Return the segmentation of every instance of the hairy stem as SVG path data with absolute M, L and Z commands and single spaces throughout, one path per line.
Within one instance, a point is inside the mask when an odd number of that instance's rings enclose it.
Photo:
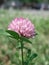
M 22 65 L 24 65 L 23 54 L 23 44 L 21 40 L 21 48 L 22 60 Z

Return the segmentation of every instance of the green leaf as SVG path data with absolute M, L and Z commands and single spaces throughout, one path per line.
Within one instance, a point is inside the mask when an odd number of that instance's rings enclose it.
M 27 58 L 29 58 L 31 54 L 31 49 L 28 49 L 27 54 Z
M 29 43 L 33 44 L 32 43 L 28 38 L 21 36 L 20 39 L 25 42 Z
M 10 30 L 6 30 L 6 32 L 10 34 L 12 36 L 9 36 L 9 37 L 17 39 L 19 39 L 19 34 L 15 32 Z
M 33 54 L 31 54 L 28 60 L 28 62 L 33 60 L 33 59 L 37 57 L 37 54 L 35 53 Z
M 25 65 L 29 65 L 29 61 L 28 63 L 31 53 L 31 49 L 28 49 L 27 52 L 25 63 Z
M 24 46 L 24 49 L 28 50 L 30 49 Z
M 26 61 L 24 61 L 24 65 L 28 65 L 28 62 Z
M 16 49 L 21 49 L 21 46 L 17 46 L 19 47 L 16 47 Z M 23 47 L 24 49 L 29 50 L 27 47 Z
M 37 54 L 36 53 L 32 54 L 31 55 L 31 51 L 28 52 L 30 53 L 28 57 L 27 55 L 27 60 L 26 61 L 28 65 L 33 59 L 37 57 Z

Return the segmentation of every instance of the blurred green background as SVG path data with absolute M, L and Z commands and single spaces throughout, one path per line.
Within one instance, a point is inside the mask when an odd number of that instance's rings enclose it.
M 11 8 L 17 9 L 18 8 L 22 9 L 24 8 L 28 9 L 26 8 L 33 9 L 40 9 L 49 10 L 49 0 L 0 0 L 0 8 L 8 9 Z
M 42 11 L 32 11 L 28 10 L 30 11 L 26 10 L 28 11 L 15 10 L 11 9 L 12 10 L 6 10 L 2 9 L 1 11 L 0 9 L 0 29 L 7 29 L 10 22 L 16 17 L 20 17 L 29 18 L 32 22 L 33 23 L 34 23 L 36 31 L 38 34 L 34 39 L 29 39 L 32 41 L 32 45 L 28 44 L 24 44 L 33 51 L 31 52 L 34 53 L 34 52 L 38 54 L 38 57 L 32 61 L 31 65 L 49 65 L 49 17 L 48 12 L 44 11 L 46 12 Z M 21 55 L 19 50 L 15 48 L 17 47 L 16 46 L 20 45 L 16 42 L 16 40 L 9 38 L 3 35 L 0 35 L 0 65 L 21 65 Z M 24 54 L 24 58 L 25 60 L 25 56 Z

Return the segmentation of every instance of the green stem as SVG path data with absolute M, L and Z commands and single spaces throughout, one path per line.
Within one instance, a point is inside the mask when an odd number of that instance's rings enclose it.
M 22 60 L 22 65 L 24 65 L 23 56 L 23 44 L 21 40 L 21 48 Z

